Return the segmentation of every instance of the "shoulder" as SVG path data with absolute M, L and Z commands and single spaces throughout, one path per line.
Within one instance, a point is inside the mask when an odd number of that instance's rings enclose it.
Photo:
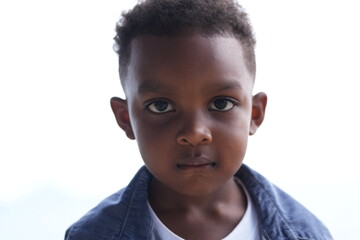
M 123 232 L 126 228 L 127 223 L 134 221 L 134 217 L 132 217 L 139 208 L 147 198 L 147 184 L 151 176 L 147 170 L 143 167 L 138 172 L 126 188 L 124 188 L 105 199 L 75 223 L 66 231 L 65 240 L 94 240 L 117 239 Z
M 124 191 L 127 189 L 125 188 L 121 190 L 105 199 L 94 208 L 81 218 L 75 223 L 66 231 L 65 238 L 66 240 L 75 239 L 87 239 L 91 240 L 100 239 L 106 239 L 107 235 L 109 235 L 113 233 L 112 227 L 108 225 L 110 224 L 115 217 L 114 214 L 116 212 L 122 212 L 122 198 Z M 114 227 L 117 229 L 119 227 Z
M 328 240 L 333 239 L 327 229 L 318 218 L 293 198 L 269 181 L 264 177 L 244 164 L 236 174 L 244 184 L 255 204 L 257 211 L 259 220 L 263 228 L 264 234 L 280 239 L 279 236 L 287 236 L 283 239 L 305 239 Z

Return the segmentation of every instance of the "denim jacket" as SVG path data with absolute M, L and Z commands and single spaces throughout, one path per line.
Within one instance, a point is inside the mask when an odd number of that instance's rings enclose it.
M 143 239 L 152 240 L 156 240 L 154 233 L 154 225 L 147 206 L 148 186 L 152 176 L 146 168 L 142 167 L 135 176 L 127 187 L 121 190 L 107 198 L 83 217 L 66 231 L 65 240 L 139 240 Z M 295 200 L 277 187 L 272 184 L 261 175 L 243 164 L 236 175 L 243 183 L 254 202 L 258 215 L 261 231 L 261 238 L 264 240 L 329 240 L 333 239 L 324 225 L 311 213 Z

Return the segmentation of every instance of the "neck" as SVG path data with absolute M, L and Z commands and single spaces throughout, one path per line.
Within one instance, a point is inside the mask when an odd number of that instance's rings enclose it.
M 155 212 L 172 211 L 170 212 L 177 211 L 190 211 L 194 210 L 207 211 L 213 211 L 223 206 L 234 205 L 246 207 L 246 198 L 244 193 L 242 189 L 237 184 L 233 178 L 231 178 L 216 190 L 208 194 L 200 195 L 186 195 L 176 191 L 168 187 L 160 182 L 154 178 L 150 185 L 149 194 L 148 198 L 151 205 Z

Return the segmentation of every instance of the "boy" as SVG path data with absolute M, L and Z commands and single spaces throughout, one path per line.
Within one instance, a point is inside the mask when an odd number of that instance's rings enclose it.
M 145 165 L 136 175 L 128 186 L 106 199 L 71 227 L 66 233 L 65 239 L 72 240 L 129 239 L 207 239 L 257 239 L 277 240 L 284 239 L 332 239 L 327 229 L 306 209 L 259 174 L 242 164 L 246 150 L 248 135 L 254 134 L 263 121 L 267 99 L 265 93 L 252 94 L 256 70 L 254 48 L 255 42 L 247 16 L 243 9 L 232 0 L 148 0 L 140 3 L 131 11 L 123 15 L 123 19 L 119 22 L 115 39 L 118 48 L 120 79 L 127 99 L 111 98 L 111 106 L 119 125 L 130 139 L 136 139 Z

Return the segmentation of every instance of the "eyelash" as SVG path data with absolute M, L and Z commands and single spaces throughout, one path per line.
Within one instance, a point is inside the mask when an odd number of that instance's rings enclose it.
M 168 100 L 159 98 L 161 99 L 155 99 L 150 101 L 145 104 L 145 110 L 147 110 L 152 113 L 157 114 L 162 114 L 170 112 L 175 112 L 176 110 L 172 103 Z M 210 103 L 208 111 L 226 112 L 229 111 L 235 107 L 238 106 L 238 101 L 234 99 L 227 97 L 218 97 L 214 99 Z M 226 109 L 225 110 L 221 109 L 212 109 L 212 106 L 216 107 L 214 103 L 218 100 L 221 100 L 226 101 L 226 107 L 225 105 Z M 163 111 L 161 110 L 155 109 L 156 107 L 157 106 L 153 105 L 157 103 L 166 103 L 165 109 Z M 228 107 L 227 108 L 228 103 L 232 103 L 232 106 Z
M 214 104 L 216 100 L 225 100 L 227 104 L 230 103 L 233 105 L 231 107 L 224 110 L 216 109 L 211 109 L 209 106 L 209 110 L 212 111 L 225 112 L 229 111 L 235 107 L 239 105 L 238 101 L 232 98 L 226 97 L 219 97 L 215 98 L 215 99 L 211 101 L 210 106 L 214 105 Z
M 169 112 L 174 112 L 175 110 L 174 106 L 173 105 L 169 100 L 165 99 L 155 99 L 150 101 L 145 104 L 145 109 L 151 112 L 152 113 L 159 114 L 163 114 Z M 158 111 L 154 110 L 156 109 L 151 109 L 153 104 L 159 103 L 163 102 L 167 104 L 166 108 L 164 112 Z M 170 105 L 171 109 L 169 110 L 167 110 L 169 107 Z

